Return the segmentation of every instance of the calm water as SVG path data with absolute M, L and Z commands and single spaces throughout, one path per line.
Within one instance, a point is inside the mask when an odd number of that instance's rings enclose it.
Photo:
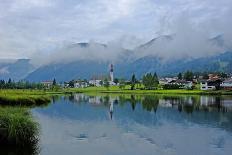
M 34 109 L 33 114 L 41 126 L 40 150 L 40 154 L 45 155 L 72 155 L 76 154 L 97 155 L 149 155 L 153 154 L 162 155 L 226 155 L 232 154 L 232 97 L 188 96 L 155 96 L 113 95 L 91 96 L 83 94 L 76 94 L 71 96 L 53 97 L 53 103 L 47 107 Z

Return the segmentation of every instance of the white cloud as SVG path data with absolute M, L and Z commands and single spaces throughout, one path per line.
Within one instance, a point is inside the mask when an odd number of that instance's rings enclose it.
M 172 34 L 176 34 L 177 38 L 176 43 L 172 43 L 172 51 L 163 49 L 168 47 L 155 47 L 159 50 L 142 53 L 155 54 L 155 52 L 163 50 L 163 55 L 167 56 L 171 53 L 182 55 L 202 55 L 206 54 L 215 53 L 218 49 L 206 46 L 200 41 L 223 33 L 225 47 L 230 50 L 232 42 L 232 34 L 230 27 L 232 20 L 230 17 L 232 13 L 232 4 L 231 0 L 185 0 L 169 0 L 165 1 L 157 0 L 117 0 L 113 1 L 105 0 L 47 0 L 0 0 L 0 56 L 6 58 L 21 58 L 29 57 L 52 51 L 63 44 L 63 42 L 76 42 L 94 40 L 98 42 L 106 43 L 116 39 L 117 44 L 129 48 L 133 48 L 138 44 L 149 40 L 159 35 Z M 116 54 L 114 49 L 112 55 Z M 187 41 L 183 38 L 188 37 Z M 182 50 L 185 48 L 191 50 Z M 184 43 L 185 47 L 181 47 Z

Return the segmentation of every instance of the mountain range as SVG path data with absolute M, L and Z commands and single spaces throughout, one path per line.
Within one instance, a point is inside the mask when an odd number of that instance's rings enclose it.
M 122 78 L 130 78 L 133 73 L 139 78 L 144 74 L 150 72 L 156 72 L 159 76 L 176 75 L 180 72 L 191 70 L 195 72 L 203 72 L 205 71 L 210 72 L 221 71 L 225 72 L 230 73 L 232 72 L 232 52 L 228 50 L 222 53 L 210 56 L 198 58 L 184 59 L 183 58 L 164 61 L 158 56 L 152 55 L 148 55 L 139 57 L 135 57 L 135 52 L 141 51 L 152 46 L 161 38 L 156 38 L 144 44 L 139 46 L 133 51 L 125 50 L 121 53 L 119 61 L 113 62 L 114 66 L 114 71 L 115 77 Z M 29 59 L 20 59 L 13 62 L 5 62 L 2 60 L 0 60 L 0 79 L 4 79 L 11 78 L 15 80 L 25 79 L 26 80 L 39 82 L 45 80 L 51 80 L 55 77 L 57 81 L 66 81 L 74 79 L 91 79 L 91 77 L 99 75 L 108 75 L 109 65 L 113 61 L 105 61 L 90 59 L 81 59 L 75 60 L 68 62 L 59 62 L 49 63 L 40 67 L 36 67 L 31 64 Z M 84 50 L 88 51 L 90 47 L 89 43 L 78 43 L 68 47 L 74 50 L 80 47 Z M 223 42 L 220 36 L 217 38 L 213 38 L 212 42 L 216 44 L 220 44 L 222 47 Z M 173 39 L 171 36 L 164 36 L 162 39 L 169 41 Z M 103 46 L 103 48 L 107 48 L 107 45 L 103 44 L 99 44 L 99 46 Z

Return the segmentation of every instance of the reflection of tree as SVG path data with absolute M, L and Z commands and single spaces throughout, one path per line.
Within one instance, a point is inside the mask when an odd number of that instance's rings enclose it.
M 134 95 L 131 95 L 131 102 L 132 110 L 134 111 L 136 106 L 136 102 L 135 97 Z
M 178 111 L 181 112 L 182 112 L 182 108 L 183 110 L 182 105 L 183 104 L 178 104 Z
M 59 99 L 60 101 L 60 96 L 56 95 L 53 95 L 52 98 L 52 103 L 54 103 L 58 101 Z
M 103 103 L 106 107 L 109 103 L 110 99 L 109 95 L 107 95 L 103 97 Z
M 74 95 L 71 95 L 68 97 L 70 102 L 74 103 L 75 102 L 74 98 L 75 100 Z
M 194 109 L 194 108 L 193 104 L 184 104 L 183 107 L 184 111 L 189 114 L 190 113 L 192 113 Z
M 144 109 L 148 111 L 152 111 L 152 108 L 154 112 L 156 112 L 159 102 L 159 98 L 156 96 L 145 96 L 143 100 L 142 99 L 142 103 L 143 109 Z

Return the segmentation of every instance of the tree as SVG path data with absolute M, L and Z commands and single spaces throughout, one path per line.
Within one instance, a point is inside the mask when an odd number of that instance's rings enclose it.
M 53 86 L 57 85 L 56 84 L 56 79 L 54 77 L 53 82 Z
M 209 79 L 209 77 L 207 73 L 205 71 L 203 74 L 203 79 Z
M 102 80 L 98 83 L 102 86 L 103 85 L 103 81 Z
M 188 71 L 184 73 L 184 79 L 187 81 L 192 81 L 193 79 L 193 73 L 190 71 Z
M 74 86 L 74 80 L 71 80 L 71 82 L 70 80 L 68 84 L 70 85 L 68 86 L 73 88 Z
M 182 73 L 179 73 L 178 75 L 178 79 L 181 80 L 182 80 Z
M 221 78 L 227 78 L 228 76 L 226 73 L 222 72 L 219 74 Z
M 126 85 L 124 78 L 123 80 L 122 78 L 119 82 L 119 87 L 120 89 L 124 89 Z
M 12 81 L 11 78 L 9 78 L 8 83 L 9 85 Z
M 134 90 L 136 82 L 136 79 L 135 74 L 133 74 L 131 80 L 131 90 Z
M 119 79 L 117 78 L 115 78 L 114 81 L 115 84 L 118 84 L 119 83 Z
M 152 75 L 151 73 L 147 73 L 147 74 L 143 76 L 142 81 L 145 87 L 145 88 L 150 90 L 156 88 L 157 87 L 159 83 L 158 78 L 156 73 L 155 73 Z
M 108 88 L 107 89 L 108 91 L 109 87 L 109 82 L 107 78 L 105 78 L 104 81 L 104 87 Z

